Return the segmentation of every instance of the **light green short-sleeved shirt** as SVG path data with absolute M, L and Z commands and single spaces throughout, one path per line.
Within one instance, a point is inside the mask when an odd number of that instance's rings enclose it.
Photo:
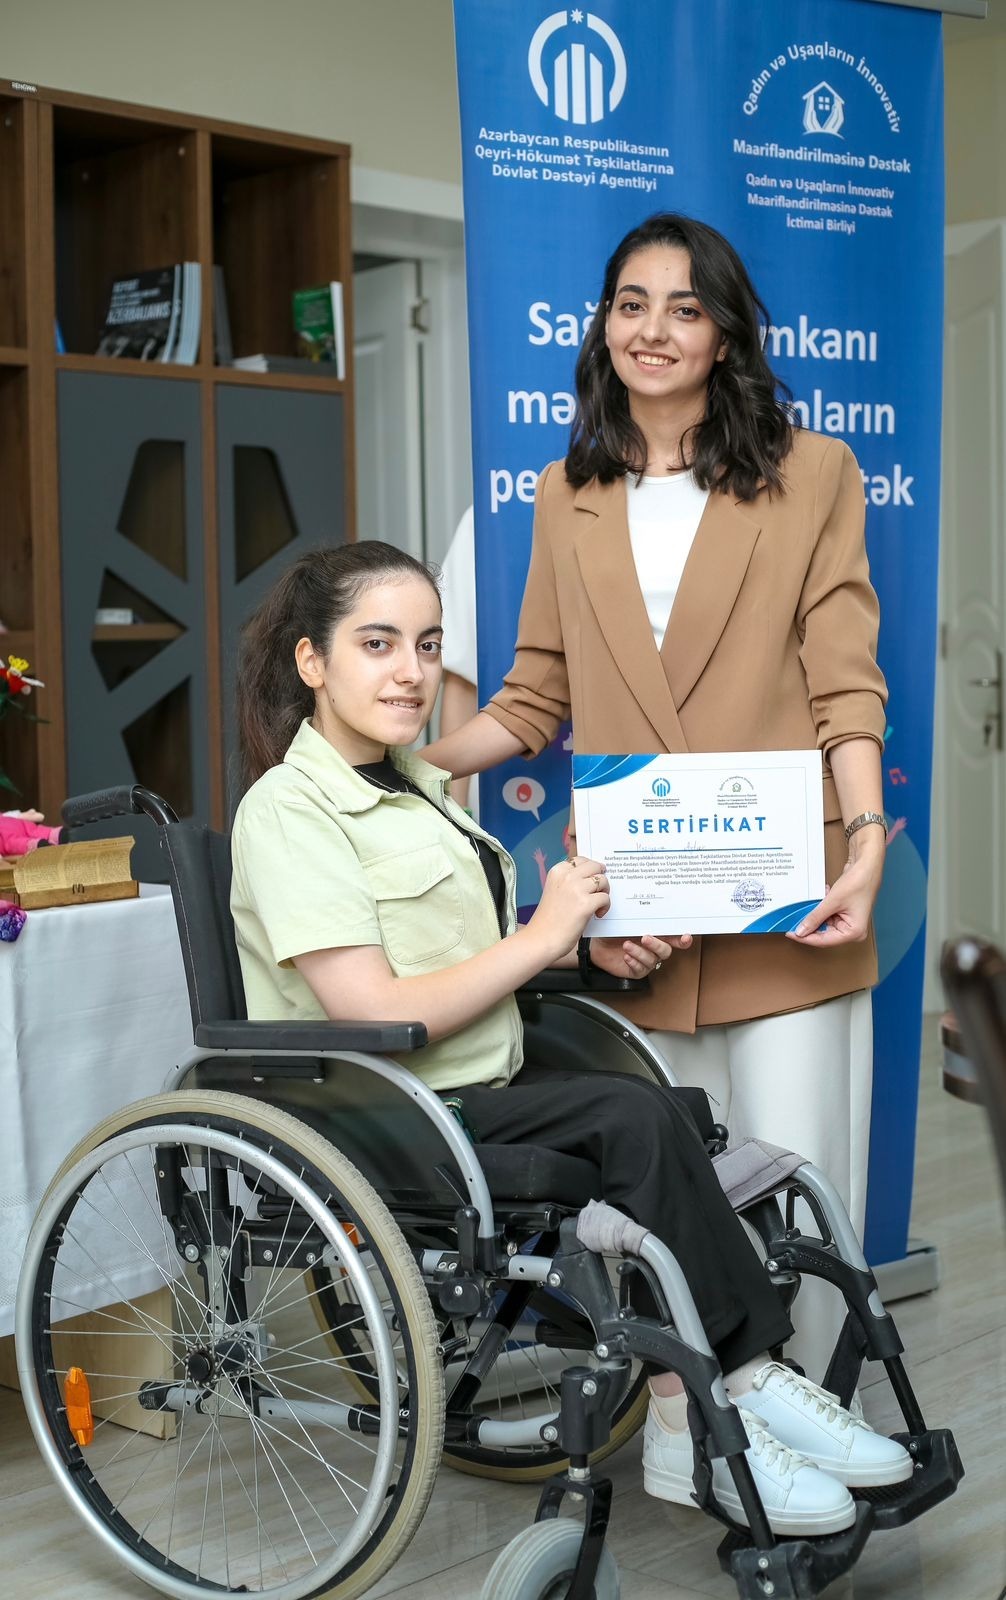
M 417 795 L 384 792 L 359 775 L 307 721 L 303 722 L 282 763 L 268 771 L 245 795 L 236 814 L 232 837 L 233 875 L 231 901 L 249 1018 L 267 1020 L 324 1019 L 324 1009 L 293 964 L 293 958 L 314 950 L 380 944 L 396 976 L 415 976 L 454 966 L 499 942 L 497 910 L 481 864 L 465 833 L 487 840 L 500 859 L 507 887 L 509 932 L 515 930 L 515 869 L 510 856 L 448 797 L 447 774 L 405 751 L 390 751 L 396 764 L 435 804 Z M 437 1091 L 475 1083 L 502 1085 L 520 1068 L 523 1030 L 513 997 L 501 1001 L 465 1029 L 400 1058 Z

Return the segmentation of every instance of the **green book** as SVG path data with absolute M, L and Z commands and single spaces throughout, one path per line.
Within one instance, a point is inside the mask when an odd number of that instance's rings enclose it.
M 335 376 L 340 380 L 345 377 L 345 342 L 342 282 L 332 282 L 324 286 L 295 290 L 292 298 L 294 327 L 296 336 L 298 355 L 317 362 L 329 362 L 335 365 Z

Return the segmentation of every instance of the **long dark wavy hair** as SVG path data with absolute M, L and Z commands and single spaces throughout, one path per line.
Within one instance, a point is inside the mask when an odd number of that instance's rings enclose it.
M 301 679 L 295 660 L 295 646 L 306 636 L 321 656 L 328 657 L 335 627 L 354 607 L 363 593 L 376 584 L 421 575 L 440 597 L 433 570 L 403 551 L 379 541 L 362 541 L 355 544 L 315 549 L 303 555 L 285 572 L 243 627 L 239 656 L 236 709 L 243 781 L 248 787 L 268 770 L 281 762 L 303 719 L 315 712 L 315 691 Z
M 645 469 L 647 451 L 644 437 L 630 415 L 628 392 L 614 371 L 606 343 L 606 321 L 623 268 L 632 254 L 655 245 L 686 249 L 691 260 L 691 288 L 726 340 L 726 353 L 710 374 L 705 417 L 685 434 L 681 448 L 699 486 L 729 493 L 741 500 L 751 500 L 763 484 L 776 491 L 782 487 L 780 467 L 792 447 L 794 422 L 780 399 L 780 391 L 788 396 L 769 368 L 763 349 L 763 331 L 770 319 L 739 256 L 727 240 L 712 227 L 679 213 L 655 213 L 625 236 L 608 260 L 597 312 L 582 345 L 576 368 L 577 405 L 565 467 L 568 482 L 578 488 L 596 477 L 602 484 Z

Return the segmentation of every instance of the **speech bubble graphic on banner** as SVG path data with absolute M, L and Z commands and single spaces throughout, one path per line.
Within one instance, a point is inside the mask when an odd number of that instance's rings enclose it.
M 502 796 L 506 804 L 514 810 L 531 812 L 535 816 L 536 820 L 540 820 L 540 808 L 546 797 L 545 791 L 541 783 L 534 779 L 516 775 L 508 780 L 502 787 Z

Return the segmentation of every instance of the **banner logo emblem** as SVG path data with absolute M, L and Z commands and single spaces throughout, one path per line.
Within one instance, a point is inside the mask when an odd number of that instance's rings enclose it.
M 651 786 L 653 795 L 659 798 L 667 797 L 671 792 L 672 787 L 670 781 L 662 777 L 654 780 Z
M 844 99 L 824 80 L 804 95 L 804 114 L 803 123 L 804 131 L 809 134 L 828 134 L 839 136 L 844 120 Z
M 615 111 L 624 94 L 627 78 L 625 55 L 618 37 L 606 22 L 590 13 L 586 13 L 586 28 L 608 47 L 606 51 L 597 52 L 591 39 L 584 40 L 578 31 L 585 18 L 583 10 L 575 9 L 552 12 L 536 29 L 528 50 L 528 68 L 533 88 L 540 101 L 561 120 L 580 125 L 601 122 L 608 111 Z M 546 65 L 551 78 L 551 86 L 546 78 Z M 546 46 L 550 46 L 547 62 L 545 56 Z

